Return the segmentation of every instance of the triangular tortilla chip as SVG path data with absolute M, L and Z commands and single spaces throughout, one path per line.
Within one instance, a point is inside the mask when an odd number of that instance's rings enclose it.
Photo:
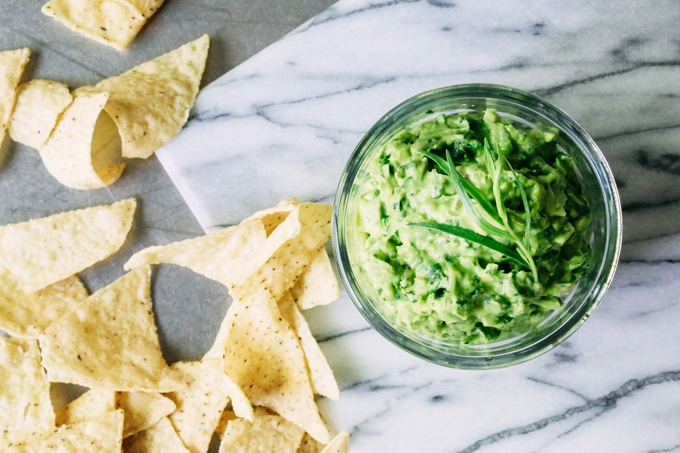
M 125 166 L 121 158 L 121 141 L 116 125 L 103 109 L 108 99 L 108 93 L 77 94 L 72 103 L 67 107 L 46 143 L 39 151 L 44 164 L 52 176 L 65 186 L 76 189 L 85 190 L 105 187 L 112 184 L 119 179 Z
M 53 284 L 33 293 L 25 293 L 16 279 L 7 269 L 0 265 L 0 328 L 13 336 L 25 338 L 36 338 L 40 335 L 52 324 L 84 302 L 88 296 L 87 290 L 77 276 L 72 276 Z
M 48 328 L 40 338 L 43 359 L 42 363 L 47 371 L 50 381 L 72 383 L 92 387 L 123 391 L 155 391 L 166 392 L 180 390 L 184 385 L 179 376 L 168 367 L 162 356 L 153 316 L 150 288 L 151 267 L 142 267 L 125 275 L 113 283 L 90 296 L 83 305 Z
M 304 317 L 300 312 L 291 295 L 287 293 L 278 302 L 279 308 L 283 317 L 293 329 L 297 335 L 303 350 L 310 375 L 312 387 L 315 393 L 322 395 L 334 400 L 340 399 L 340 393 L 339 388 L 332 371 L 324 355 L 312 334 L 310 329 Z
M 346 431 L 342 431 L 334 437 L 322 451 L 321 453 L 347 453 L 349 446 L 349 433 Z
M 296 281 L 290 292 L 298 306 L 302 311 L 320 305 L 326 305 L 338 299 L 340 295 L 338 282 L 327 252 L 323 247 L 314 257 L 307 271 L 302 274 Z
M 54 428 L 55 421 L 49 391 L 49 384 L 40 363 L 40 352 L 36 340 L 5 339 L 0 336 L 0 451 L 5 451 L 5 447 L 13 443 L 25 441 L 32 436 L 51 432 Z
M 203 453 L 207 452 L 212 435 L 217 427 L 222 413 L 229 399 L 230 389 L 226 382 L 226 377 L 220 360 L 206 360 L 198 362 L 174 363 L 171 368 L 180 372 L 185 376 L 188 386 L 184 389 L 177 392 L 169 393 L 165 395 L 176 403 L 177 409 L 168 417 L 186 447 L 193 453 Z
M 196 272 L 224 284 L 229 285 L 245 260 L 249 259 L 265 241 L 266 234 L 261 221 L 250 221 L 203 236 L 162 246 L 155 246 L 144 249 L 132 256 L 124 266 L 126 270 L 149 264 L 170 263 L 187 267 Z
M 0 227 L 0 261 L 22 285 L 25 292 L 34 292 L 71 276 L 110 256 L 122 246 L 131 227 L 136 206 L 136 199 L 126 199 L 107 206 L 100 206 L 62 213 L 48 217 L 27 222 Z
M 15 141 L 39 149 L 45 144 L 56 124 L 59 116 L 67 107 L 72 102 L 73 98 L 67 86 L 61 83 L 48 80 L 36 79 L 18 86 L 16 102 L 9 127 L 10 136 Z
M 228 323 L 226 341 L 223 347 L 224 366 L 227 373 L 244 392 L 252 404 L 266 406 L 311 434 L 317 440 L 326 443 L 330 437 L 324 423 L 321 419 L 315 402 L 303 352 L 295 332 L 283 318 L 274 299 L 269 292 L 263 291 L 248 299 L 234 301 L 228 311 L 225 321 Z
M 272 413 L 258 406 L 255 410 L 255 420 L 251 423 L 242 419 L 236 419 L 229 422 L 220 446 L 219 453 L 250 453 L 261 452 L 296 453 L 304 433 L 304 430 L 280 416 Z
M 167 417 L 164 417 L 152 427 L 128 438 L 123 441 L 123 451 L 126 453 L 189 453 L 189 451 L 184 445 Z
M 156 392 L 117 392 L 116 397 L 116 407 L 124 410 L 125 418 L 123 433 L 123 439 L 154 426 L 160 420 L 171 413 L 176 409 L 175 403 L 171 400 Z
M 81 87 L 75 93 L 108 93 L 109 97 L 105 109 L 117 125 L 122 141 L 122 156 L 130 158 L 148 158 L 158 149 L 168 143 L 181 129 L 186 121 L 197 94 L 204 69 L 209 45 L 209 35 L 205 35 L 200 38 L 164 55 L 140 65 L 120 75 L 103 80 L 93 87 Z
M 313 259 L 319 252 L 323 245 L 330 237 L 330 227 L 332 207 L 329 205 L 313 203 L 302 203 L 295 208 L 279 226 L 275 229 L 255 255 L 246 262 L 231 286 L 232 296 L 243 299 L 256 293 L 262 288 L 267 289 L 275 299 L 281 298 L 294 284 L 296 279 L 308 269 Z
M 164 0 L 52 0 L 43 6 L 42 11 L 45 15 L 52 17 L 70 29 L 86 37 L 119 50 L 124 50 L 134 38 L 146 22 L 161 5 Z
M 56 426 L 66 425 L 70 425 L 100 418 L 105 416 L 116 409 L 116 392 L 111 390 L 101 389 L 90 389 L 74 400 L 66 406 L 56 412 Z
M 72 425 L 63 425 L 54 433 L 37 437 L 27 442 L 8 449 L 6 453 L 33 453 L 53 451 L 64 453 L 121 453 L 122 439 L 123 415 L 122 411 L 118 410 L 109 413 L 103 417 Z
M 9 124 L 15 102 L 16 94 L 16 89 L 24 69 L 30 57 L 30 49 L 25 48 L 16 50 L 0 52 L 0 145 L 3 141 L 5 132 Z

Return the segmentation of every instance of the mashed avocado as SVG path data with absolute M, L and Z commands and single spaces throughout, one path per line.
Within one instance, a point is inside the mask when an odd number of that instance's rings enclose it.
M 483 116 L 473 113 L 437 116 L 397 135 L 369 160 L 360 179 L 357 224 L 360 245 L 355 252 L 361 271 L 377 291 L 384 310 L 394 323 L 436 339 L 476 344 L 504 339 L 529 329 L 544 319 L 547 313 L 563 306 L 563 300 L 583 273 L 590 254 L 589 238 L 590 210 L 581 193 L 581 186 L 572 161 L 557 145 L 557 131 L 531 129 L 502 118 L 489 109 Z

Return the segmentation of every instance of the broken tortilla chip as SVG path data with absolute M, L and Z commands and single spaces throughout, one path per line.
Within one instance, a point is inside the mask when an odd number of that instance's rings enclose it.
M 112 184 L 119 179 L 125 166 L 121 158 L 121 141 L 116 125 L 103 109 L 108 99 L 108 93 L 77 94 L 72 103 L 67 107 L 46 143 L 40 150 L 40 155 L 49 173 L 65 186 L 76 189 L 85 190 L 105 187 Z
M 136 199 L 127 199 L 108 205 L 66 212 L 22 223 L 0 227 L 0 261 L 22 285 L 24 291 L 32 293 L 73 275 L 110 256 L 122 246 L 131 227 L 136 206 Z
M 349 433 L 346 431 L 342 431 L 335 436 L 321 452 L 322 453 L 347 453 L 349 446 Z
M 105 110 L 117 125 L 122 142 L 122 156 L 129 158 L 147 158 L 177 135 L 185 123 L 198 91 L 207 56 L 209 44 L 208 34 L 202 37 L 162 56 L 142 64 L 120 75 L 103 80 L 93 87 L 82 87 L 74 92 L 78 94 L 108 93 L 108 101 L 105 106 Z
M 121 453 L 122 441 L 123 414 L 121 410 L 111 412 L 100 418 L 72 425 L 63 425 L 57 431 L 50 434 L 36 437 L 25 443 L 9 448 L 5 453 L 30 453 L 52 451 L 67 453 Z
M 108 286 L 98 291 L 88 298 L 85 303 L 50 327 L 39 339 L 43 357 L 42 363 L 51 382 L 73 383 L 84 386 L 123 391 L 152 391 L 168 392 L 180 390 L 185 386 L 178 375 L 170 369 L 163 358 L 154 321 L 150 291 L 151 267 L 142 267 L 125 275 Z
M 123 434 L 123 439 L 128 437 L 153 426 L 161 419 L 173 412 L 176 408 L 175 403 L 171 400 L 156 392 L 116 392 L 116 407 L 123 410 L 125 415 Z
M 24 48 L 15 50 L 0 52 L 0 145 L 3 141 L 6 129 L 9 125 L 10 120 L 15 103 L 16 95 L 16 89 L 22 74 L 30 56 L 30 49 Z
M 77 424 L 86 421 L 103 417 L 116 409 L 116 392 L 111 390 L 101 389 L 90 389 L 64 407 L 56 412 L 56 426 Z
M 340 297 L 338 282 L 327 252 L 325 248 L 322 248 L 314 257 L 307 270 L 296 281 L 290 292 L 301 311 L 320 305 L 326 305 L 336 300 Z
M 124 50 L 135 37 L 146 22 L 162 4 L 164 0 L 52 0 L 43 6 L 42 11 L 45 15 L 52 17 L 70 29 L 86 37 L 119 50 Z
M 184 375 L 187 381 L 187 387 L 177 392 L 169 393 L 166 396 L 176 403 L 177 409 L 168 417 L 185 446 L 193 453 L 203 453 L 207 452 L 212 435 L 217 427 L 222 413 L 229 400 L 230 389 L 226 382 L 226 376 L 220 360 L 205 360 L 198 362 L 180 362 L 172 365 L 172 369 L 176 370 Z
M 123 451 L 126 453 L 189 453 L 189 450 L 185 447 L 171 423 L 167 417 L 162 417 L 154 426 L 128 438 L 123 441 Z
M 72 102 L 73 98 L 67 86 L 61 83 L 49 80 L 35 79 L 23 84 L 18 87 L 16 101 L 9 128 L 10 137 L 15 141 L 39 149 L 46 143 L 57 122 L 59 116 L 67 107 Z
M 48 433 L 54 430 L 54 413 L 50 399 L 49 384 L 40 363 L 40 352 L 37 341 L 31 340 L 7 339 L 0 337 L 0 405 L 0 450 L 5 451 L 7 446 L 19 442 L 25 441 L 32 436 Z
M 32 293 L 24 292 L 15 277 L 6 269 L 0 265 L 0 328 L 15 337 L 28 338 L 38 338 L 49 326 L 84 302 L 88 296 L 87 290 L 77 276 L 72 276 Z
M 230 288 L 233 297 L 243 299 L 258 292 L 262 288 L 267 289 L 275 299 L 279 299 L 295 284 L 295 280 L 307 269 L 326 241 L 330 238 L 331 206 L 326 204 L 310 203 L 300 203 L 271 234 L 253 257 L 243 264 L 242 268 Z
M 133 255 L 123 267 L 128 270 L 149 264 L 171 263 L 189 268 L 195 272 L 217 281 L 228 286 L 244 261 L 251 257 L 265 241 L 266 234 L 261 221 L 250 221 L 203 236 L 162 246 L 149 247 Z
M 304 433 L 304 430 L 280 416 L 258 406 L 255 410 L 255 420 L 251 423 L 242 419 L 237 419 L 229 421 L 220 446 L 219 453 L 244 453 L 263 452 L 296 453 Z
M 262 291 L 246 300 L 235 300 L 229 309 L 225 320 L 228 325 L 226 339 L 222 351 L 224 366 L 228 376 L 242 389 L 252 404 L 266 406 L 305 430 L 322 443 L 326 443 L 330 438 L 327 428 L 321 419 L 314 399 L 303 351 L 299 341 L 293 330 L 280 313 L 275 300 L 268 291 Z
M 312 385 L 314 392 L 333 400 L 337 400 L 340 396 L 339 388 L 327 360 L 316 341 L 304 317 L 300 312 L 291 295 L 288 293 L 278 301 L 278 306 L 283 317 L 293 329 L 297 335 L 303 350 L 310 375 Z

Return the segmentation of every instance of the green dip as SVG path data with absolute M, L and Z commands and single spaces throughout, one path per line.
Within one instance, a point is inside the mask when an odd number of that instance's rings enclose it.
M 364 174 L 358 181 L 357 224 L 359 245 L 355 251 L 356 261 L 367 282 L 376 290 L 383 310 L 392 322 L 426 336 L 441 340 L 477 344 L 505 339 L 526 331 L 543 320 L 550 311 L 559 309 L 583 272 L 591 252 L 589 244 L 590 209 L 582 196 L 582 189 L 571 158 L 557 147 L 557 130 L 531 129 L 500 117 L 488 109 L 483 116 L 473 113 L 442 115 L 402 132 L 393 138 L 364 165 Z M 441 226 L 452 226 L 466 234 L 472 231 L 476 238 L 489 238 L 509 253 L 501 253 L 492 247 L 441 230 Z M 458 188 L 447 164 L 447 153 L 459 177 Z M 463 197 L 459 196 L 461 186 L 466 189 Z

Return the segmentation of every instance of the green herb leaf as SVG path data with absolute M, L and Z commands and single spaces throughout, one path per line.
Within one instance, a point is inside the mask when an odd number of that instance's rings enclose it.
M 433 222 L 423 222 L 421 223 L 410 223 L 409 226 L 425 228 L 442 232 L 456 236 L 471 242 L 479 244 L 495 251 L 503 255 L 508 259 L 528 269 L 532 269 L 517 251 L 503 244 L 488 236 L 484 236 L 465 228 Z
M 524 209 L 525 225 L 524 237 L 523 240 L 525 247 L 529 248 L 529 242 L 531 223 L 531 214 L 527 196 L 525 191 L 522 185 L 519 181 L 518 174 L 511 165 L 510 162 L 505 159 L 508 167 L 512 171 L 515 185 L 519 190 L 523 205 Z
M 484 210 L 488 216 L 499 224 L 502 224 L 495 207 L 489 202 L 473 184 L 466 179 L 461 177 L 460 181 L 464 188 L 465 192 L 469 194 L 479 205 Z M 419 150 L 417 152 L 421 153 L 435 162 L 439 166 L 443 173 L 449 176 L 452 176 L 446 161 L 440 157 L 427 151 Z

